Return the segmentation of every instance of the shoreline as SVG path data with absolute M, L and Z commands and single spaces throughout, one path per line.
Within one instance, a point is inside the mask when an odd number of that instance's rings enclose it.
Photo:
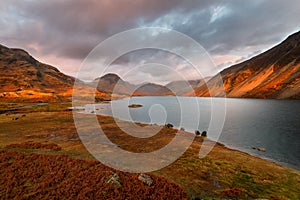
M 259 198 L 264 198 L 271 199 L 271 196 L 276 196 L 280 199 L 284 199 L 299 198 L 298 193 L 296 188 L 300 187 L 300 172 L 296 170 L 256 157 L 240 151 L 231 149 L 218 142 L 210 153 L 200 160 L 198 155 L 202 142 L 202 137 L 196 137 L 185 153 L 170 165 L 157 171 L 151 172 L 151 174 L 158 175 L 166 178 L 177 183 L 183 187 L 191 199 L 196 197 L 203 198 L 231 198 L 227 195 L 227 191 L 238 191 L 237 196 L 242 199 L 249 197 L 254 199 Z M 63 154 L 72 157 L 95 160 L 85 148 L 78 136 L 74 123 L 72 112 L 64 110 L 53 112 L 30 112 L 30 108 L 16 113 L 12 113 L 8 115 L 0 115 L 0 125 L 4 131 L 0 136 L 0 147 L 5 149 L 6 145 L 28 141 L 38 142 L 44 144 L 54 143 L 61 147 L 61 151 L 55 152 L 40 150 L 40 153 L 53 154 Z M 125 150 L 135 152 L 149 152 L 160 148 L 172 140 L 175 133 L 171 128 L 164 127 L 160 134 L 156 134 L 150 141 L 129 137 L 119 129 L 114 119 L 108 116 L 97 116 L 99 123 L 103 124 L 103 128 L 108 138 L 114 143 L 118 145 Z M 27 153 L 39 153 L 39 150 L 34 151 L 18 149 Z M 123 125 L 127 126 L 133 123 L 122 121 Z M 27 115 L 16 120 L 11 119 L 23 115 Z M 40 110 L 48 110 L 41 107 Z
M 300 166 L 296 167 L 298 166 L 294 164 L 285 163 L 287 162 L 282 162 L 275 160 L 274 159 L 263 156 L 260 156 L 257 154 L 246 152 L 241 149 L 237 147 L 231 146 L 227 144 L 219 142 L 225 147 L 231 150 L 237 151 L 243 153 L 244 153 L 250 156 L 262 159 L 263 160 L 276 164 L 280 166 L 289 168 L 290 169 L 295 170 L 300 172 Z
M 291 105 L 292 108 L 297 108 L 299 102 L 293 100 L 273 101 L 273 99 L 268 99 L 274 106 L 278 105 L 278 111 L 273 116 L 275 117 L 265 116 L 274 112 L 269 109 L 268 102 L 264 103 L 263 99 L 259 100 L 253 99 L 230 98 L 232 99 L 227 99 L 227 114 L 229 118 L 228 123 L 226 118 L 222 132 L 218 137 L 217 135 L 212 133 L 208 133 L 208 137 L 213 140 L 221 142 L 230 148 L 245 152 L 253 156 L 262 158 L 269 161 L 275 162 L 281 165 L 300 170 L 300 161 L 297 156 L 296 152 L 298 148 L 297 147 L 298 136 L 294 130 L 284 125 L 277 126 L 276 121 L 281 120 L 287 123 L 291 120 L 294 127 L 299 127 L 296 120 L 300 118 L 291 119 L 291 114 L 284 114 L 282 108 L 284 109 L 286 104 Z M 148 119 L 147 114 L 150 104 L 146 102 L 158 103 L 159 99 L 155 101 L 156 97 L 135 97 L 129 101 L 128 99 L 115 103 L 121 109 L 125 111 L 123 107 L 127 102 L 134 103 L 145 104 L 143 109 L 138 110 L 134 112 L 131 118 L 127 116 L 123 117 L 124 120 L 131 121 L 132 118 L 141 123 L 152 123 Z M 157 121 L 162 125 L 165 123 L 173 123 L 183 127 L 190 132 L 194 132 L 196 128 L 200 130 L 207 130 L 208 124 L 207 120 L 204 119 L 205 122 L 199 122 L 200 127 L 190 125 L 189 123 L 179 124 L 179 120 L 173 118 L 171 114 L 181 114 L 177 112 L 169 111 L 167 113 L 171 115 L 167 122 Z M 247 112 L 243 115 L 242 112 L 236 111 L 235 104 L 240 105 L 246 105 L 252 108 L 244 109 L 248 111 L 253 108 L 254 111 Z M 264 110 L 267 114 L 260 115 L 259 109 L 256 111 L 254 106 L 266 106 L 266 109 Z M 198 101 L 199 102 L 204 104 L 204 110 L 207 106 L 205 102 L 209 102 L 211 100 L 205 100 L 205 98 L 197 97 Z M 106 109 L 98 113 L 111 116 L 112 115 L 108 107 L 103 107 Z M 284 133 L 290 131 L 289 137 L 284 137 Z M 176 101 L 173 96 L 168 100 L 171 102 Z M 276 116 L 286 116 L 285 119 L 280 119 Z M 253 150 L 253 147 L 262 149 L 262 151 Z M 190 100 L 183 100 L 191 97 L 185 97 L 182 101 L 185 102 Z M 204 114 L 209 116 L 210 112 L 204 112 Z M 233 116 L 241 116 L 241 120 Z M 249 117 L 249 122 L 245 121 L 246 117 Z M 274 138 L 271 143 L 269 138 Z M 259 127 L 257 130 L 252 127 Z M 183 120 L 189 120 L 187 117 Z M 243 109 L 242 107 L 238 107 L 236 108 Z M 288 149 L 294 150 L 289 152 Z M 255 105 L 258 101 L 259 105 Z M 203 109 L 200 105 L 199 109 Z M 175 128 L 179 129 L 182 127 L 177 127 Z M 166 100 L 162 99 L 163 103 Z M 119 117 L 124 116 L 120 114 Z M 287 131 L 282 132 L 283 129 Z M 243 128 L 247 128 L 244 131 Z M 103 106 L 99 105 L 100 108 Z M 265 125 L 264 120 L 266 120 Z
M 296 168 L 298 167 L 295 165 L 284 162 L 281 162 L 271 158 L 269 158 L 265 156 L 261 156 L 257 154 L 252 153 L 245 151 L 238 147 L 235 147 L 231 145 L 210 139 L 211 138 L 205 138 L 212 142 L 214 142 L 219 145 L 224 147 L 230 150 L 235 151 L 246 154 L 246 155 L 261 159 L 278 165 L 278 166 L 290 168 L 289 169 L 295 170 L 300 172 L 300 167 Z M 152 125 L 165 126 L 162 124 L 152 124 L 143 122 L 135 121 L 130 121 L 122 119 L 112 117 L 113 116 L 102 114 L 97 114 L 97 112 L 93 113 L 88 113 L 84 111 L 79 113 L 86 114 L 93 114 L 97 116 L 104 117 L 111 117 L 115 119 L 131 123 L 137 123 L 145 125 Z M 175 129 L 178 131 L 180 131 L 180 127 L 173 127 L 173 129 Z M 185 132 L 195 135 L 194 133 L 185 130 Z M 197 137 L 196 135 L 195 138 Z
M 247 154 L 247 155 L 265 160 L 269 162 L 271 162 L 280 166 L 287 167 L 294 170 L 299 171 L 300 171 L 300 165 L 299 167 L 295 164 L 291 164 L 287 162 L 284 162 L 280 161 L 261 155 L 255 153 L 249 152 L 242 150 L 245 148 L 241 147 L 237 147 L 233 145 L 227 144 L 219 141 L 215 141 L 211 139 L 207 138 L 211 141 L 216 142 L 216 144 L 219 144 L 231 150 L 232 150 Z M 54 105 L 58 103 L 29 103 L 30 104 L 26 104 L 26 106 L 20 106 L 13 108 L 2 110 L 1 109 L 0 114 L 3 114 L 11 112 L 18 112 L 18 110 L 29 109 L 36 105 L 36 106 L 40 106 L 41 108 L 46 105 Z M 153 124 L 149 124 L 144 122 L 132 121 L 128 121 L 123 119 L 115 118 L 122 121 L 137 123 L 138 123 L 146 125 L 155 125 Z M 85 114 L 94 114 L 98 116 L 111 117 L 113 116 L 102 114 L 92 113 L 88 113 L 84 111 L 82 112 Z M 96 104 L 104 105 L 108 105 L 111 101 L 103 101 Z M 72 112 L 76 112 L 76 109 L 69 109 L 73 107 L 68 107 L 67 109 Z M 180 127 L 173 127 L 179 131 Z M 58 104 L 65 104 L 65 102 L 61 102 Z M 185 131 L 193 134 L 195 134 L 189 131 Z M 158 126 L 163 126 L 163 124 L 162 124 Z M 77 112 L 79 111 L 81 110 L 77 110 Z

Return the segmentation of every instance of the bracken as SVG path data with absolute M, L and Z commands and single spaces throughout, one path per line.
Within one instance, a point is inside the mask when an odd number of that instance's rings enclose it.
M 118 171 L 105 166 L 96 161 L 90 160 L 83 160 L 69 157 L 65 155 L 53 155 L 20 153 L 12 150 L 0 150 L 0 199 L 186 199 L 186 193 L 180 186 L 166 179 L 150 174 L 154 184 L 147 186 L 138 180 L 138 174 L 131 174 Z M 110 175 L 116 173 L 118 174 L 122 183 L 122 187 L 117 187 L 111 184 L 106 184 L 105 181 Z

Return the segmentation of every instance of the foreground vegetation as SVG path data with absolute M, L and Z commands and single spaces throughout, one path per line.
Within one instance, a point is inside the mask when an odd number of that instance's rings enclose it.
M 229 149 L 220 144 L 216 145 L 209 155 L 202 159 L 198 159 L 198 153 L 204 138 L 198 136 L 190 147 L 181 158 L 169 166 L 150 174 L 154 179 L 156 183 L 168 183 L 162 191 L 162 185 L 153 185 L 152 189 L 140 184 L 142 182 L 135 182 L 137 174 L 120 173 L 120 178 L 128 185 L 121 188 L 103 184 L 103 179 L 116 171 L 100 164 L 88 153 L 80 141 L 76 132 L 71 111 L 67 111 L 68 104 L 48 104 L 40 107 L 35 107 L 7 112 L 0 115 L 0 127 L 1 169 L 1 173 L 0 196 L 4 198 L 9 194 L 24 198 L 52 197 L 54 195 L 68 196 L 69 192 L 89 198 L 88 194 L 95 195 L 104 195 L 100 191 L 105 191 L 105 198 L 123 198 L 130 194 L 144 195 L 149 190 L 159 198 L 161 191 L 166 195 L 172 194 L 173 189 L 177 188 L 179 198 L 183 198 L 180 187 L 184 188 L 189 198 L 223 198 L 240 199 L 257 198 L 280 199 L 300 199 L 300 173 L 296 171 L 241 152 Z M 163 127 L 160 133 L 149 139 L 136 138 L 130 137 L 117 127 L 114 119 L 110 117 L 99 117 L 99 123 L 111 141 L 117 144 L 123 149 L 134 152 L 149 152 L 159 148 L 171 141 L 177 131 L 171 128 Z M 40 179 L 47 182 L 36 182 L 30 178 L 35 172 L 40 175 Z M 66 181 L 76 181 L 68 187 L 66 191 L 56 190 L 67 183 Z M 31 143 L 41 148 L 27 148 Z M 77 190 L 82 187 L 86 188 L 87 192 Z M 131 124 L 128 122 L 119 122 L 126 126 Z M 135 191 L 134 184 L 138 184 L 139 189 Z M 32 164 L 33 158 L 40 164 Z M 45 147 L 60 147 L 54 149 Z M 66 173 L 61 178 L 60 173 Z M 139 196 L 143 198 L 152 196 Z M 51 169 L 59 171 L 45 170 Z M 51 179 L 45 178 L 51 176 Z
M 133 174 L 125 173 L 111 169 L 103 165 L 96 161 L 90 160 L 75 159 L 65 155 L 50 155 L 31 153 L 21 153 L 16 151 L 0 150 L 0 164 L 1 168 L 0 179 L 0 196 L 4 199 L 82 199 L 161 199 L 166 198 L 171 199 L 182 199 L 186 198 L 186 192 L 178 185 L 161 177 L 150 175 L 153 180 L 153 184 L 149 186 L 138 180 L 138 174 Z M 121 186 L 117 186 L 113 184 L 108 183 L 107 179 L 116 172 L 120 178 Z

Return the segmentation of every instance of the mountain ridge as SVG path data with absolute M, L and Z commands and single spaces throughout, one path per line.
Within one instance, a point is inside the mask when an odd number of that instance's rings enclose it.
M 0 97 L 5 98 L 12 99 L 21 97 L 25 97 L 29 99 L 59 99 L 64 97 L 66 92 L 67 94 L 72 87 L 75 79 L 75 78 L 69 76 L 64 74 L 54 67 L 40 62 L 33 58 L 29 53 L 24 50 L 16 48 L 10 48 L 0 45 L 0 91 Z
M 298 31 L 274 47 L 252 58 L 240 63 L 227 68 L 220 72 L 223 80 L 223 88 L 217 84 L 217 76 L 215 76 L 207 82 L 207 84 L 211 90 L 209 90 L 203 86 L 195 88 L 195 92 L 197 96 L 222 96 L 222 91 L 226 91 L 226 97 L 243 98 L 259 98 L 282 99 L 300 99 L 300 90 L 299 92 L 300 84 L 300 31 Z M 190 92 L 183 95 L 189 96 Z
M 97 83 L 97 90 L 100 92 L 105 92 L 111 94 L 116 94 L 132 96 L 163 96 L 172 95 L 172 93 L 169 89 L 162 85 L 151 83 L 147 83 L 136 85 L 130 83 L 126 81 L 125 81 L 116 74 L 110 73 L 109 73 L 102 76 L 95 79 L 94 79 L 93 83 Z
M 135 85 L 121 79 L 118 75 L 110 73 L 96 79 L 90 83 L 85 83 L 79 80 L 82 84 L 82 91 L 89 93 L 93 93 L 93 88 L 97 88 L 96 95 L 104 99 L 111 99 L 112 96 L 116 97 L 137 96 L 160 96 L 177 95 L 181 96 L 218 97 L 224 96 L 224 89 L 227 97 L 242 98 L 294 99 L 300 99 L 300 30 L 288 37 L 282 42 L 266 51 L 247 60 L 232 66 L 221 71 L 220 74 L 223 80 L 223 85 L 220 85 L 217 76 L 199 80 L 177 81 L 173 81 L 165 85 L 160 85 L 147 82 L 145 84 Z M 42 63 L 32 57 L 29 53 L 22 49 L 6 47 L 0 44 L 0 98 L 12 101 L 18 98 L 41 100 L 53 99 L 59 101 L 70 99 L 72 95 L 72 91 L 75 78 L 64 74 L 54 67 L 50 65 Z

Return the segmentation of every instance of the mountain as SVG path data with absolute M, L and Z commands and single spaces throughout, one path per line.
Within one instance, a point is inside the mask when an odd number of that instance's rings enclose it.
M 57 99 L 63 97 L 72 87 L 75 79 L 60 72 L 57 68 L 40 62 L 35 59 L 25 51 L 21 49 L 10 48 L 0 45 L 0 98 L 3 99 L 17 98 L 21 97 L 25 99 Z
M 111 93 L 125 95 L 131 94 L 134 89 L 135 86 L 127 82 L 122 80 L 119 76 L 115 74 L 109 73 L 110 74 L 105 74 L 105 75 L 99 78 L 96 78 L 93 82 L 97 83 L 97 90 L 100 92 L 108 93 L 109 94 L 113 94 Z
M 217 75 L 209 79 L 186 81 L 174 81 L 164 86 L 151 83 L 147 83 L 139 85 L 135 85 L 125 81 L 115 74 L 107 74 L 87 84 L 81 81 L 82 87 L 79 92 L 82 92 L 83 96 L 94 93 L 99 101 L 129 96 L 157 96 L 174 95 L 193 96 L 194 92 L 198 96 L 223 96 L 223 89 L 225 89 L 227 97 L 251 98 L 300 99 L 300 31 L 290 36 L 281 43 L 267 51 L 239 64 L 230 67 L 220 72 L 223 80 L 223 86 L 218 80 Z M 61 101 L 70 100 L 72 94 L 75 78 L 66 75 L 62 73 L 55 67 L 39 62 L 25 51 L 21 49 L 10 48 L 0 45 L 0 101 Z M 91 86 L 97 86 L 96 94 Z
M 173 81 L 167 84 L 166 87 L 168 88 L 174 93 L 179 96 L 189 92 L 193 89 L 196 89 L 206 83 L 204 82 L 210 79 L 208 78 L 199 80 L 194 80 L 182 81 L 184 80 L 177 81 Z
M 97 84 L 97 90 L 100 92 L 104 92 L 110 94 L 114 94 L 132 96 L 160 96 L 171 95 L 171 91 L 164 86 L 151 83 L 147 83 L 140 85 L 135 85 L 125 81 L 115 74 L 110 73 L 98 78 L 97 78 L 92 82 Z
M 71 87 L 72 87 L 75 79 L 62 73 L 56 68 L 46 64 L 41 63 L 36 60 L 30 55 L 26 51 L 19 49 L 8 48 L 4 46 L 0 45 L 0 86 L 0 92 L 14 92 L 19 90 L 30 89 L 37 91 L 46 92 L 65 91 Z
M 167 87 L 160 85 L 151 83 L 147 83 L 139 87 L 134 91 L 133 96 L 163 96 L 172 95 L 172 91 L 167 88 Z
M 208 84 L 210 91 L 203 85 L 194 89 L 197 96 L 222 96 L 222 88 L 224 84 L 227 98 L 228 97 L 257 98 L 288 99 L 300 99 L 300 31 L 290 36 L 281 43 L 267 51 L 239 64 L 232 66 L 224 70 L 220 73 L 223 79 L 223 85 L 222 85 L 218 84 L 217 75 L 208 81 Z M 189 96 L 191 92 L 188 92 L 183 95 Z

